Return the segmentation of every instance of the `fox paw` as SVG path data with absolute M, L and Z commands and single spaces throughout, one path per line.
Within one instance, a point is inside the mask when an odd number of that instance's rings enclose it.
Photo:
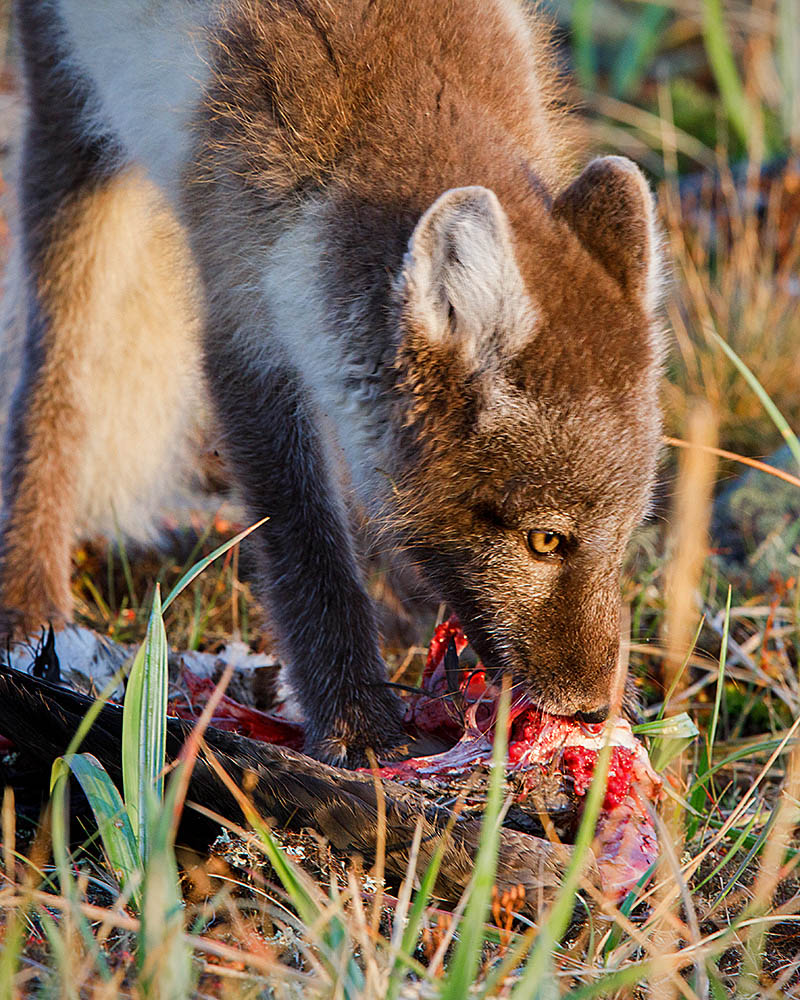
M 404 708 L 402 701 L 393 693 L 383 689 L 367 704 L 359 703 L 348 705 L 332 719 L 308 729 L 304 751 L 317 759 L 333 765 L 352 769 L 369 765 L 368 750 L 372 750 L 378 761 L 401 759 L 409 753 L 409 745 L 411 738 L 403 726 Z

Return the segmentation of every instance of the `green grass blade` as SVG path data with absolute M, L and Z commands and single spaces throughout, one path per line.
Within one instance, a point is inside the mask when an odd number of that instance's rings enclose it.
M 163 801 L 157 798 L 153 789 L 148 787 L 150 801 L 147 808 L 153 820 L 142 894 L 142 915 L 137 956 L 140 973 L 139 983 L 143 996 L 151 1000 L 189 1000 L 194 994 L 192 952 L 185 935 L 185 917 L 179 877 L 172 840 L 172 814 L 180 787 L 180 764 L 174 773 Z
M 707 795 L 705 788 L 714 773 L 712 767 L 714 747 L 724 685 L 724 678 L 728 647 L 732 591 L 729 584 L 727 596 L 721 648 L 714 704 L 710 727 L 706 736 L 706 742 L 702 747 L 694 782 L 691 789 L 688 800 L 694 812 L 687 826 L 687 837 L 690 841 L 696 834 Z
M 115 530 L 115 539 L 117 548 L 120 558 L 131 607 L 135 612 L 139 606 L 135 591 L 132 572 L 126 549 L 125 542 L 117 517 L 116 512 L 112 507 L 112 511 Z
M 753 116 L 737 69 L 724 21 L 722 0 L 703 0 L 702 8 L 703 18 L 703 34 L 707 56 L 720 93 L 726 115 L 745 147 L 748 148 L 752 139 Z
M 77 884 L 72 871 L 67 820 L 68 811 L 67 792 L 69 771 L 61 757 L 55 761 L 51 770 L 51 845 L 62 896 L 71 904 L 66 912 L 80 933 L 88 953 L 92 955 L 96 966 L 105 980 L 110 979 L 111 973 L 104 955 L 98 945 L 88 921 L 79 906 Z M 40 917 L 45 916 L 40 910 Z
M 166 611 L 177 596 L 211 563 L 229 550 L 266 522 L 270 518 L 264 517 L 221 545 L 208 555 L 195 564 L 192 568 L 185 572 L 171 590 L 162 605 L 162 611 Z
M 750 863 L 765 843 L 777 817 L 779 807 L 779 803 L 773 810 L 770 817 L 734 874 L 709 907 L 709 914 L 713 912 L 734 888 L 740 886 L 740 878 L 748 869 Z M 746 835 L 742 843 L 747 841 Z
M 695 634 L 680 669 L 676 674 L 664 698 L 655 721 L 661 721 L 679 681 L 687 667 L 692 654 L 696 648 L 705 620 L 705 615 L 702 615 Z
M 706 781 L 695 780 L 691 787 L 687 799 L 689 807 L 689 813 L 686 825 L 686 840 L 691 842 L 695 836 L 704 817 L 706 803 L 709 797 L 705 789 Z M 696 771 L 696 776 L 706 776 L 710 765 L 707 745 L 704 741 L 700 747 L 700 751 Z
M 257 834 L 275 874 L 281 883 L 302 922 L 308 926 L 318 923 L 321 915 L 321 910 L 314 897 L 307 887 L 305 877 L 285 855 L 268 828 L 254 810 L 247 808 L 246 813 L 248 822 Z M 345 967 L 345 982 L 342 984 L 346 995 L 357 993 L 363 985 L 363 973 L 351 953 Z M 337 940 L 347 941 L 346 930 L 335 915 L 330 922 L 333 926 L 326 928 L 324 944 L 329 946 Z M 337 956 L 333 954 L 323 955 L 329 968 L 334 974 L 337 970 Z
M 56 996 L 61 1000 L 81 1000 L 78 985 L 74 982 L 75 976 L 74 951 L 67 946 L 69 938 L 64 929 L 64 920 L 58 922 L 42 907 L 37 914 L 48 943 L 49 974 L 51 990 L 43 995 Z
M 775 405 L 754 374 L 733 349 L 719 334 L 713 327 L 707 326 L 706 332 L 722 350 L 737 369 L 754 392 L 784 439 L 797 463 L 800 467 L 800 442 L 785 418 Z
M 115 690 L 119 685 L 125 673 L 126 665 L 124 665 L 113 675 L 101 693 L 92 704 L 79 724 L 65 752 L 64 757 L 68 758 L 76 754 L 87 733 Z
M 709 766 L 707 773 L 703 777 L 703 781 L 723 768 L 742 759 L 751 758 L 757 754 L 770 753 L 780 746 L 783 740 L 776 738 L 770 740 L 766 740 L 753 744 L 749 744 L 731 753 L 721 760 Z M 788 752 L 798 743 L 797 739 L 788 740 L 783 749 L 784 754 Z
M 727 595 L 720 657 L 714 705 L 709 733 L 708 744 L 709 748 L 708 755 L 709 763 L 712 759 L 724 685 L 724 678 L 727 658 L 730 624 L 730 613 L 732 594 L 732 589 L 729 584 Z
M 394 964 L 387 989 L 386 1000 L 395 1000 L 402 984 L 401 977 L 403 972 L 413 961 L 412 956 L 417 944 L 425 908 L 428 904 L 437 879 L 449 832 L 449 829 L 442 836 L 426 868 L 415 896 L 402 937 L 399 952 Z
M 581 820 L 575 840 L 571 859 L 564 876 L 560 890 L 546 919 L 542 921 L 540 930 L 522 975 L 511 995 L 512 1000 L 532 1000 L 546 995 L 552 983 L 552 956 L 570 923 L 575 901 L 575 897 L 595 833 L 595 829 L 605 795 L 608 770 L 612 746 L 607 742 L 599 754 L 591 785 L 587 794 Z
M 255 823 L 252 817 L 248 817 L 248 821 L 255 830 L 273 869 L 301 920 L 306 924 L 313 924 L 320 916 L 320 908 L 313 896 L 306 887 L 304 880 L 296 868 L 286 857 L 267 826 L 258 819 Z
M 778 0 L 777 64 L 782 85 L 782 114 L 785 138 L 790 149 L 795 152 L 800 150 L 800 6 L 796 0 Z
M 502 811 L 510 701 L 510 690 L 504 686 L 499 703 L 492 758 L 492 768 L 478 851 L 474 866 L 474 872 L 469 900 L 458 929 L 459 939 L 449 967 L 446 981 L 440 994 L 443 1000 L 463 1000 L 475 980 L 481 959 L 483 943 L 483 927 L 490 904 L 495 877 L 500 838 L 500 816 Z
M 60 758 L 54 762 L 51 782 L 70 770 L 80 784 L 92 810 L 111 869 L 123 888 L 129 889 L 137 911 L 140 905 L 141 866 L 135 837 L 121 796 L 102 764 L 92 754 L 81 754 L 68 759 Z
M 137 652 L 129 678 L 124 702 L 122 744 L 122 764 L 124 800 L 142 861 L 148 858 L 151 817 L 148 812 L 150 803 L 150 791 L 154 791 L 159 800 L 163 794 L 163 773 L 165 762 L 166 719 L 168 668 L 168 649 L 160 599 L 160 588 L 156 585 L 145 641 Z
M 706 964 L 709 980 L 711 996 L 711 1000 L 729 1000 L 730 995 L 721 978 L 717 967 L 710 958 Z
M 624 968 L 600 977 L 595 981 L 578 987 L 565 995 L 565 1000 L 594 1000 L 598 998 L 604 999 L 614 995 L 618 990 L 645 982 L 650 974 L 652 965 L 651 959 L 643 962 L 631 964 Z
M 63 758 L 58 758 L 52 765 L 50 782 L 51 804 L 51 837 L 54 862 L 58 872 L 62 895 L 72 900 L 75 896 L 75 890 L 68 850 L 69 839 L 67 829 L 67 798 L 66 794 L 68 770 L 63 763 Z
M 696 892 L 714 878 L 718 872 L 722 871 L 730 860 L 737 854 L 739 850 L 749 837 L 757 821 L 758 817 L 754 815 L 750 820 L 748 824 L 743 830 L 739 831 L 737 838 L 722 859 L 706 877 L 692 889 Z
M 15 978 L 20 966 L 20 962 L 27 931 L 25 916 L 25 910 L 21 907 L 16 907 L 11 914 L 6 913 L 5 932 L 0 953 L 0 997 L 6 997 L 10 998 L 18 996 L 19 992 L 15 987 Z
M 330 969 L 335 969 L 337 986 L 341 985 L 343 1000 L 363 1000 L 364 978 L 361 968 L 352 958 L 352 944 L 344 924 L 337 916 L 328 921 L 322 936 L 323 952 L 327 954 Z M 347 954 L 347 960 L 342 959 Z
M 625 917 L 629 917 L 638 899 L 641 891 L 647 885 L 654 874 L 658 865 L 657 858 L 640 877 L 633 889 L 629 890 L 619 907 L 620 914 Z M 603 957 L 607 958 L 621 942 L 625 933 L 621 925 L 617 922 L 613 927 L 603 948 Z

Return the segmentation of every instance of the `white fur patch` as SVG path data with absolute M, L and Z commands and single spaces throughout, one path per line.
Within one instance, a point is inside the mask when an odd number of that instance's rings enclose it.
M 182 168 L 191 150 L 190 124 L 208 77 L 205 32 L 219 3 L 214 0 L 55 0 L 65 23 L 76 65 L 92 79 L 99 96 L 98 121 L 89 123 L 89 128 L 113 128 L 132 158 L 140 162 L 156 182 L 174 195 Z
M 93 258 L 87 261 L 85 279 L 90 294 L 68 314 L 75 327 L 57 330 L 56 336 L 80 336 L 84 355 L 85 401 L 89 415 L 89 430 L 81 450 L 82 468 L 75 473 L 80 486 L 78 533 L 99 530 L 113 538 L 116 528 L 141 541 L 153 536 L 153 513 L 179 497 L 190 477 L 190 463 L 194 457 L 193 440 L 206 419 L 197 317 L 192 304 L 192 277 L 182 233 L 166 209 L 162 198 L 140 172 L 134 170 L 115 179 L 107 210 L 94 221 Z
M 375 358 L 371 355 L 358 363 L 348 358 L 341 341 L 347 338 L 347 331 L 336 332 L 318 276 L 321 272 L 320 231 L 312 209 L 302 221 L 282 235 L 271 249 L 262 284 L 272 333 L 276 336 L 290 361 L 300 372 L 313 394 L 320 412 L 335 434 L 335 444 L 341 449 L 351 478 L 363 501 L 375 499 L 375 486 L 381 480 L 375 469 L 383 461 L 385 428 L 376 421 L 375 393 Z M 355 303 L 352 308 L 352 326 L 359 326 L 367 321 Z

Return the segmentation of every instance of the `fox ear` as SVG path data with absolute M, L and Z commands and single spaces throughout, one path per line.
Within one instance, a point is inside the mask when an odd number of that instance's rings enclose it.
M 553 215 L 567 223 L 587 250 L 597 259 L 628 296 L 640 301 L 649 312 L 658 304 L 662 267 L 653 198 L 643 174 L 633 162 L 624 157 L 608 156 L 593 160 L 572 184 L 558 196 L 553 207 Z
M 486 187 L 472 186 L 449 190 L 439 197 L 420 219 L 411 237 L 402 272 L 401 292 L 406 320 L 430 341 L 442 346 L 454 343 L 470 366 L 478 366 L 499 350 L 511 355 L 527 339 L 534 324 L 534 310 L 527 294 L 516 262 L 507 218 L 495 194 Z

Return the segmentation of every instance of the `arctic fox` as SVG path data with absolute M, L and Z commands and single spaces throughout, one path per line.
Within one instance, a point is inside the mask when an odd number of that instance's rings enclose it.
M 604 717 L 620 642 L 619 572 L 629 535 L 647 507 L 661 434 L 657 398 L 662 336 L 654 317 L 661 269 L 651 193 L 637 166 L 618 156 L 593 160 L 574 180 L 569 177 L 567 121 L 556 105 L 547 32 L 513 0 L 16 0 L 28 107 L 19 190 L 24 306 L 23 367 L 12 403 L 5 451 L 0 599 L 7 620 L 24 626 L 70 618 L 70 548 L 76 536 L 115 514 L 134 533 L 164 484 L 178 475 L 195 412 L 207 397 L 224 441 L 225 457 L 253 518 L 270 517 L 254 537 L 260 589 L 307 717 L 308 751 L 329 760 L 356 763 L 368 747 L 385 753 L 404 742 L 400 706 L 387 681 L 351 524 L 360 510 L 456 612 L 487 666 L 510 673 L 545 711 Z

